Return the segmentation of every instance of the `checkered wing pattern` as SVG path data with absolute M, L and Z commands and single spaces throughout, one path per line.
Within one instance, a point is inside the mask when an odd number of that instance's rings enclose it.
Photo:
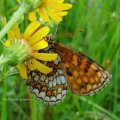
M 94 61 L 86 56 L 80 53 L 78 53 L 74 51 L 59 44 L 54 44 L 54 46 L 56 50 L 57 53 L 61 56 L 67 76 L 68 82 L 70 87 L 73 92 L 74 93 L 80 95 L 91 95 L 103 89 L 109 82 L 111 77 L 112 77 L 109 73 L 109 72 L 99 65 Z
M 53 68 L 53 71 L 51 73 L 44 75 L 46 74 L 43 74 L 36 70 L 29 72 L 28 73 L 28 80 L 26 84 L 29 88 L 32 94 L 33 92 L 37 98 L 41 101 L 47 104 L 53 105 L 58 103 L 62 101 L 65 97 L 67 92 L 67 82 L 66 78 L 65 73 L 62 62 L 61 63 L 61 59 L 59 56 L 57 59 L 51 62 L 44 62 L 44 64 L 48 66 Z M 51 48 L 46 48 L 48 49 L 43 52 L 50 50 L 49 51 L 49 52 L 53 52 L 54 50 L 52 49 L 51 51 Z

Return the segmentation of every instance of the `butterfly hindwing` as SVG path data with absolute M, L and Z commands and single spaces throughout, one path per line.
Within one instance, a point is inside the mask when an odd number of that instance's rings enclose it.
M 30 89 L 31 93 L 34 93 L 37 98 L 41 101 L 47 104 L 53 105 L 58 103 L 62 101 L 65 97 L 67 92 L 67 86 L 68 88 L 65 72 L 63 67 L 63 63 L 61 61 L 61 57 L 60 59 L 59 55 L 57 59 L 53 61 L 46 62 L 40 61 L 44 64 L 49 67 L 52 67 L 53 69 L 53 71 L 51 73 L 47 74 L 40 73 L 38 70 L 36 70 L 28 72 L 28 79 L 26 84 Z M 48 47 L 48 48 L 43 51 L 44 52 L 54 52 L 54 49 L 52 49 Z

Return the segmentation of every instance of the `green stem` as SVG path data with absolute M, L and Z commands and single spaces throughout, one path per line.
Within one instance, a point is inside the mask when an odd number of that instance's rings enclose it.
M 3 89 L 2 102 L 2 111 L 1 120 L 7 120 L 7 99 L 6 101 L 7 97 L 7 87 L 6 78 L 3 78 Z M 4 65 L 3 72 L 6 72 L 7 67 L 5 66 Z
M 94 102 L 86 99 L 87 98 L 81 97 L 80 98 L 81 100 L 88 103 L 90 105 L 91 105 L 101 111 L 105 113 L 115 120 L 119 120 L 119 118 L 117 116 L 105 109 L 95 103 L 92 103 Z
M 0 42 L 1 40 L 1 39 L 11 28 L 22 16 L 27 10 L 28 9 L 28 5 L 24 3 L 22 3 L 17 11 L 15 12 L 10 20 L 6 25 L 0 32 Z
M 1 66 L 8 62 L 9 60 L 9 59 L 6 55 L 6 57 L 2 55 L 0 57 L 0 66 Z

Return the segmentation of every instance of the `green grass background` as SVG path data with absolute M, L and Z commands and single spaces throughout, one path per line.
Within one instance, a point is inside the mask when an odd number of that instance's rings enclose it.
M 9 70 L 8 74 L 13 70 L 7 67 L 9 66 L 5 66 L 4 69 L 0 68 L 4 72 L 2 73 L 0 71 L 0 120 L 14 120 L 12 119 L 21 120 L 119 120 L 120 118 L 120 58 L 120 9 L 120 0 L 67 0 L 73 4 L 73 8 L 69 12 L 69 13 L 63 20 L 59 25 L 57 34 L 56 41 L 62 43 L 67 46 L 71 47 L 73 49 L 80 51 L 90 57 L 109 70 L 112 75 L 112 79 L 110 84 L 102 91 L 97 94 L 92 96 L 88 96 L 84 97 L 75 95 L 69 89 L 66 99 L 61 103 L 57 105 L 53 106 L 47 106 L 42 103 L 34 97 L 31 98 L 27 89 L 25 85 L 25 81 L 21 79 L 19 75 L 13 76 L 6 78 L 3 77 L 3 74 L 4 73 Z M 0 30 L 3 26 L 3 21 L 2 23 L 3 16 L 6 16 L 7 20 L 9 20 L 13 13 L 19 6 L 15 0 L 0 0 Z M 23 21 L 19 21 L 21 30 L 22 32 L 28 24 L 27 14 L 25 14 Z M 0 45 L 0 54 L 1 54 L 4 46 Z M 80 30 L 84 30 L 84 32 L 76 32 Z M 32 100 L 27 101 L 28 98 Z

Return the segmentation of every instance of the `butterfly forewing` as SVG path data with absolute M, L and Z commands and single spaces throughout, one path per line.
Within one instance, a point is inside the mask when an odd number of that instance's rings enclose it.
M 70 87 L 73 92 L 74 93 L 80 95 L 91 95 L 95 93 L 100 90 L 101 90 L 108 84 L 111 77 L 111 76 L 107 70 L 106 70 L 94 61 L 86 56 L 80 53 L 78 53 L 70 49 L 65 47 L 60 44 L 54 44 L 56 51 L 61 57 L 62 61 L 63 62 L 65 71 L 67 75 L 68 82 Z

